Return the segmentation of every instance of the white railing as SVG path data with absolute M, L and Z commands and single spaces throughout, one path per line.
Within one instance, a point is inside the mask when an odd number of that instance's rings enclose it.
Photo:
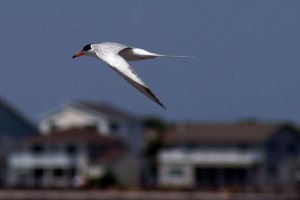
M 19 153 L 15 153 L 11 154 L 8 158 L 8 163 L 9 167 L 16 168 L 27 168 L 46 167 L 44 168 L 53 167 L 70 167 L 76 165 L 84 165 L 88 162 L 86 156 L 82 155 L 71 155 L 64 153 L 50 153 L 34 154 L 27 152 L 21 152 Z
M 188 150 L 177 148 L 179 149 L 168 149 L 160 151 L 158 155 L 158 160 L 160 163 L 181 164 L 203 164 L 203 165 L 207 164 L 222 165 L 249 165 L 261 162 L 264 156 L 263 152 L 257 149 L 240 150 L 238 149 L 200 149 Z

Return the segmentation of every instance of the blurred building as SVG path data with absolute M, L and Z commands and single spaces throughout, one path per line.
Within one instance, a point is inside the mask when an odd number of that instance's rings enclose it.
M 33 135 L 37 133 L 37 131 L 34 125 L 14 108 L 10 105 L 4 100 L 0 98 L 0 187 L 5 183 L 6 171 L 6 156 L 25 138 Z
M 71 128 L 86 127 L 96 130 L 103 135 L 108 135 L 120 138 L 126 143 L 133 152 L 140 152 L 143 146 L 143 135 L 142 124 L 140 118 L 122 110 L 114 106 L 102 103 L 96 102 L 74 102 L 74 101 L 66 104 L 61 108 L 53 112 L 50 112 L 44 115 L 40 121 L 39 125 L 39 129 L 42 134 L 46 135 L 58 130 L 66 130 Z
M 86 185 L 91 180 L 97 181 L 105 174 L 109 172 L 114 176 L 119 185 L 132 187 L 139 185 L 139 158 L 129 152 L 124 144 L 118 139 L 109 135 L 100 134 L 96 130 L 78 128 L 76 129 L 70 129 L 52 132 L 51 134 L 37 136 L 27 140 L 19 150 L 11 154 L 8 159 L 7 185 L 11 187 L 42 187 L 46 188 L 53 187 L 60 187 L 64 188 L 71 187 L 78 187 Z
M 164 138 L 164 141 L 167 147 L 161 150 L 157 156 L 158 168 L 158 184 L 162 187 L 206 189 L 233 189 L 242 190 L 275 191 L 273 190 L 286 191 L 295 190 L 299 187 L 300 179 L 299 175 L 300 169 L 300 136 L 298 131 L 294 128 L 290 126 L 282 124 L 262 124 L 258 123 L 246 124 L 221 124 L 183 123 L 175 126 L 167 131 Z

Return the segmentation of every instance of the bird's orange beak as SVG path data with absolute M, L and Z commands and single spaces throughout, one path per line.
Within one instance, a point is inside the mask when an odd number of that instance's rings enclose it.
M 71 57 L 73 58 L 80 57 L 78 56 L 82 56 L 86 53 L 83 51 L 79 51 L 81 52 L 77 52 L 74 56 Z

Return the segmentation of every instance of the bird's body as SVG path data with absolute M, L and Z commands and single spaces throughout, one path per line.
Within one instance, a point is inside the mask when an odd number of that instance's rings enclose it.
M 106 63 L 115 71 L 120 74 L 123 78 L 140 91 L 152 100 L 164 108 L 164 106 L 143 81 L 138 76 L 128 63 L 128 61 L 135 61 L 147 59 L 164 56 L 168 56 L 149 52 L 145 50 L 137 48 L 127 46 L 122 44 L 111 42 L 102 42 L 104 43 L 89 44 L 85 46 L 82 50 L 73 56 L 73 58 L 85 55 L 100 59 Z M 186 56 L 170 56 L 173 57 L 188 57 Z

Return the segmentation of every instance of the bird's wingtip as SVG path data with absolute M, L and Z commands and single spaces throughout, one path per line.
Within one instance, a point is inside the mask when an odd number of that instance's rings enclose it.
M 161 103 L 161 107 L 166 110 L 168 109 L 162 104 Z
M 162 107 L 163 109 L 167 110 L 163 103 L 159 101 L 159 99 L 154 96 L 155 98 L 156 103 Z

